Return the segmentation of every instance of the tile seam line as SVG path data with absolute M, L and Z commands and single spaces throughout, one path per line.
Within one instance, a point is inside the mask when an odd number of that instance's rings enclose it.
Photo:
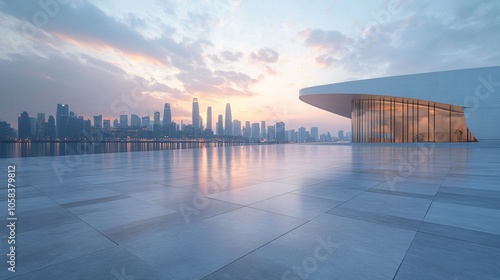
M 37 188 L 38 187 L 32 186 L 36 189 L 42 193 L 51 200 L 58 205 L 70 213 L 76 218 L 94 230 L 100 234 L 114 244 L 116 245 L 114 246 L 119 246 L 119 244 L 118 244 L 102 232 L 98 230 L 82 219 L 74 213 L 69 209 L 63 206 L 52 198 L 52 197 L 48 195 L 44 192 Z
M 403 257 L 397 269 L 394 274 L 393 278 L 391 279 L 395 280 L 401 268 L 401 267 L 405 260 L 407 256 L 410 249 L 415 241 L 415 238 L 419 232 L 422 232 L 420 230 L 425 219 L 428 213 L 434 202 L 435 198 L 439 192 L 444 182 L 449 175 L 453 167 L 452 163 L 448 171 L 444 177 L 439 185 L 439 187 L 429 205 L 425 214 L 420 222 L 420 224 L 418 228 L 415 232 L 415 234 Z
M 211 275 L 212 275 L 226 267 L 249 255 L 258 250 L 278 239 L 295 230 L 303 226 L 316 219 L 317 217 L 309 221 L 305 221 L 305 222 L 291 229 L 260 246 L 243 255 L 236 259 L 226 264 L 212 272 L 206 275 L 199 279 L 205 279 Z

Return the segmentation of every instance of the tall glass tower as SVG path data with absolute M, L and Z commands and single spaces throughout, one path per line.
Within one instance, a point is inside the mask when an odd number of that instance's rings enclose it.
M 194 131 L 196 131 L 200 129 L 200 123 L 199 106 L 197 98 L 193 98 L 192 109 L 192 123 Z
M 232 117 L 230 103 L 227 103 L 226 105 L 225 118 L 225 129 L 224 131 L 226 136 L 231 136 L 233 135 L 232 126 Z
M 65 138 L 67 135 L 67 128 L 69 120 L 69 106 L 66 104 L 57 104 L 56 119 L 56 125 L 57 137 L 61 138 Z
M 165 128 L 169 127 L 172 121 L 171 112 L 170 104 L 169 103 L 165 103 L 164 107 L 164 111 L 163 126 Z
M 207 107 L 207 120 L 206 125 L 207 123 L 206 128 L 208 130 L 212 130 L 212 107 Z

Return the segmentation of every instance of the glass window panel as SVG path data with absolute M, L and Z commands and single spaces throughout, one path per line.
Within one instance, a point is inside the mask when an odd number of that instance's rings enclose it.
M 351 114 L 352 124 L 353 142 L 439 142 L 476 141 L 467 128 L 462 108 L 454 106 L 437 106 L 423 101 L 409 100 L 400 101 L 376 99 L 366 99 L 364 100 L 353 100 Z

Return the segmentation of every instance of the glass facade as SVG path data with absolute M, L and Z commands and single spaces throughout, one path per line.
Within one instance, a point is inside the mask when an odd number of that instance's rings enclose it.
M 415 142 L 471 142 L 476 141 L 467 127 L 465 120 L 463 108 L 457 106 L 441 104 L 437 103 L 413 99 L 394 99 L 382 97 L 378 99 L 361 99 L 352 101 L 352 110 L 351 114 L 352 124 L 352 142 L 357 143 L 379 143 L 390 142 L 394 143 Z

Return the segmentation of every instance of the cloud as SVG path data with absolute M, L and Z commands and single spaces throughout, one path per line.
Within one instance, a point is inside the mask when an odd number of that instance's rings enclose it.
M 299 32 L 299 35 L 304 38 L 304 42 L 306 46 L 326 50 L 335 50 L 337 49 L 353 43 L 352 39 L 340 32 L 336 30 L 324 30 L 317 28 L 315 29 L 306 29 Z
M 228 51 L 224 51 L 220 53 L 220 56 L 224 58 L 224 59 L 228 61 L 235 62 L 239 60 L 243 57 L 243 53 L 239 51 L 233 52 Z
M 62 55 L 57 53 L 50 53 L 46 59 L 35 55 L 11 55 L 11 60 L 0 60 L 0 82 L 3 92 L 8 92 L 11 106 L 5 106 L 2 110 L 2 117 L 10 117 L 9 121 L 13 124 L 18 123 L 12 117 L 25 110 L 32 114 L 39 112 L 44 112 L 48 115 L 55 115 L 56 103 L 68 103 L 71 110 L 87 117 L 98 114 L 115 116 L 132 113 L 145 114 L 153 108 L 161 109 L 157 99 L 151 97 L 152 92 L 164 96 L 161 102 L 174 101 L 189 101 L 189 96 L 182 91 L 163 83 L 145 80 L 141 77 L 128 75 L 111 64 L 84 55 L 80 57 Z
M 383 24 L 373 20 L 368 23 L 366 27 L 354 34 L 346 34 L 337 30 L 305 29 L 299 32 L 303 45 L 311 50 L 316 64 L 325 68 L 332 67 L 341 68 L 354 77 L 371 77 L 385 75 L 392 75 L 496 65 L 500 62 L 500 52 L 496 46 L 500 45 L 500 36 L 491 36 L 500 29 L 500 22 L 498 18 L 500 11 L 500 3 L 496 1 L 473 1 L 457 3 L 448 1 L 450 3 L 440 3 L 445 6 L 449 5 L 450 9 L 439 10 L 432 6 L 433 2 L 428 5 L 407 4 L 399 15 L 394 15 Z
M 270 48 L 264 48 L 260 49 L 256 52 L 251 52 L 250 57 L 254 60 L 267 63 L 274 63 L 278 61 L 279 57 L 279 53 L 274 50 Z
M 183 82 L 185 90 L 192 95 L 198 95 L 203 94 L 203 96 L 212 98 L 217 97 L 231 97 L 229 96 L 245 97 L 252 96 L 256 94 L 249 88 L 260 80 L 254 79 L 246 74 L 240 72 L 219 70 L 213 71 L 205 67 L 195 67 L 192 71 L 180 73 L 176 77 Z

